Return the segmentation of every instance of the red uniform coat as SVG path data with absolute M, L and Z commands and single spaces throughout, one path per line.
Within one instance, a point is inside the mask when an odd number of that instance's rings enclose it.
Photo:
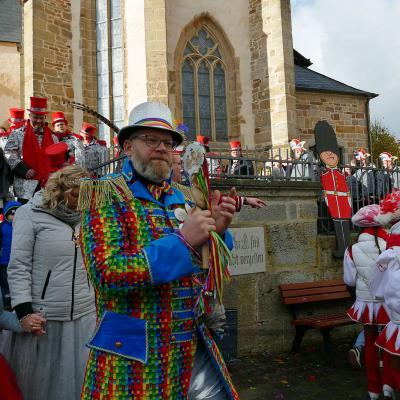
M 321 172 L 321 181 L 323 188 L 323 194 L 331 216 L 334 219 L 350 219 L 352 216 L 351 197 L 344 174 L 339 171 L 335 168 L 327 168 Z

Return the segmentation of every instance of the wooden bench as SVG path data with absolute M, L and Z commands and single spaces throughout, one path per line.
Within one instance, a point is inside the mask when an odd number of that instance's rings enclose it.
M 351 306 L 351 298 L 350 294 L 347 290 L 343 280 L 339 279 L 337 280 L 323 280 L 319 281 L 290 284 L 284 284 L 279 286 L 283 303 L 290 306 L 293 317 L 292 323 L 296 329 L 295 337 L 293 341 L 292 350 L 293 354 L 299 352 L 302 340 L 305 332 L 311 329 L 316 329 L 320 331 L 323 337 L 325 349 L 330 357 L 332 361 L 334 361 L 330 334 L 333 328 L 347 325 L 355 323 L 346 314 L 347 309 Z M 302 317 L 298 317 L 298 307 L 308 303 L 320 303 L 328 301 L 335 301 L 342 300 L 346 301 L 344 312 L 319 315 L 313 315 Z

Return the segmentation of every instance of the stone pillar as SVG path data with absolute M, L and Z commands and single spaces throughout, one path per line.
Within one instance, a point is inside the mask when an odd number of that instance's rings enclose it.
M 79 27 L 80 39 L 78 43 L 78 58 L 75 63 L 77 70 L 77 75 L 81 77 L 82 81 L 82 87 L 80 91 L 81 102 L 87 105 L 93 109 L 97 110 L 97 88 L 96 39 L 96 0 L 80 0 L 81 4 L 80 9 L 80 25 Z M 82 120 L 92 123 L 98 123 L 98 119 L 88 114 L 80 115 L 79 112 L 74 115 L 75 119 L 75 130 L 80 129 Z M 74 91 L 76 91 L 75 87 L 79 80 L 74 83 Z M 78 32 L 75 38 L 79 39 Z M 75 96 L 75 102 L 79 100 Z
M 289 133 L 295 132 L 296 124 L 295 78 L 294 73 L 293 47 L 292 36 L 290 0 L 262 0 L 262 11 L 263 31 L 266 35 L 266 45 L 268 61 L 268 72 L 271 126 L 271 146 L 276 147 L 288 144 Z
M 147 84 L 147 95 L 149 101 L 159 101 L 168 104 L 168 79 L 167 56 L 166 16 L 166 0 L 145 0 L 144 8 L 145 28 L 146 56 Z
M 83 118 L 93 122 L 98 122 L 93 118 L 76 111 L 62 104 L 64 100 L 76 101 L 84 103 L 96 109 L 97 105 L 96 48 L 95 0 L 76 0 L 71 6 L 71 0 L 59 0 L 55 2 L 50 0 L 32 0 L 24 3 L 23 39 L 24 102 L 26 107 L 29 103 L 29 97 L 33 95 L 47 97 L 49 111 L 64 111 L 69 122 L 71 128 L 79 129 Z M 78 126 L 74 126 L 74 117 L 76 118 Z
M 48 98 L 48 109 L 52 111 L 63 109 L 62 103 L 63 99 L 73 100 L 74 96 L 72 84 L 72 55 L 71 42 L 72 38 L 71 27 L 71 6 L 69 0 L 60 0 L 56 2 L 49 0 L 32 0 L 24 3 L 24 43 L 25 105 L 29 105 L 29 96 L 35 95 Z M 67 117 L 72 124 L 72 109 L 65 109 Z
M 251 69 L 252 93 L 252 108 L 254 119 L 254 144 L 257 146 L 271 145 L 271 130 L 270 109 L 269 90 L 267 50 L 267 39 L 266 35 L 263 31 L 262 6 L 262 0 L 249 0 L 249 39 L 251 59 L 250 61 Z

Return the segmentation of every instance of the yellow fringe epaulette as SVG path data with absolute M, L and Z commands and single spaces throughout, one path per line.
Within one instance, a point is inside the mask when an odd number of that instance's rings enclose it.
M 118 201 L 131 200 L 133 195 L 122 175 L 117 175 L 113 174 L 97 179 L 85 179 L 81 181 L 78 205 L 78 210 L 95 209 L 105 206 L 116 200 Z
M 186 186 L 176 182 L 172 182 L 172 186 L 182 192 L 185 198 L 185 201 L 192 203 L 194 203 L 194 201 L 192 193 L 190 186 Z

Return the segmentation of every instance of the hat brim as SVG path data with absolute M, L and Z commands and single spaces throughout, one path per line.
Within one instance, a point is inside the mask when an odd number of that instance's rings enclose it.
M 23 120 L 15 122 L 10 119 L 12 118 L 8 118 L 7 121 L 10 125 L 20 125 L 22 126 L 24 124 L 25 120 Z
M 66 124 L 68 124 L 67 120 L 65 119 L 57 119 L 59 120 L 52 121 L 52 123 L 53 127 L 56 123 L 63 122 Z
M 37 111 L 29 109 L 26 110 L 29 111 L 31 113 L 33 113 L 39 115 L 45 115 L 49 113 L 49 111 Z
M 120 147 L 123 148 L 124 143 L 128 138 L 131 134 L 140 129 L 154 129 L 170 133 L 172 137 L 175 141 L 177 145 L 180 145 L 184 140 L 184 136 L 176 130 L 161 127 L 151 126 L 145 126 L 138 124 L 133 125 L 127 126 L 121 129 L 118 135 L 118 142 Z

